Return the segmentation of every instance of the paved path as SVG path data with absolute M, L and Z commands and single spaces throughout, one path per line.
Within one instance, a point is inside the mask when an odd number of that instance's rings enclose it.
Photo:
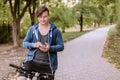
M 101 57 L 105 41 L 106 41 L 107 33 L 110 27 L 112 27 L 113 26 L 109 26 L 104 28 L 100 28 L 96 30 L 95 30 L 84 35 L 65 44 L 65 49 L 62 53 L 58 54 L 59 58 L 58 56 L 59 64 L 58 69 L 56 73 L 55 80 L 120 80 L 120 71 L 119 71 L 110 64 L 107 62 Z

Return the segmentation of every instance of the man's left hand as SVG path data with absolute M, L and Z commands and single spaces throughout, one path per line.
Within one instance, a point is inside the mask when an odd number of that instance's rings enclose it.
M 50 48 L 50 45 L 46 42 L 45 41 L 45 45 L 40 46 L 39 49 L 44 52 L 48 52 Z

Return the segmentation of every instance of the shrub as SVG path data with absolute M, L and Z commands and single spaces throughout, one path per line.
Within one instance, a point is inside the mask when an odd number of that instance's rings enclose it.
M 118 31 L 119 33 L 120 31 L 120 23 L 118 23 L 116 27 Z
M 4 21 L 0 26 L 0 34 L 1 32 L 0 39 L 0 43 L 6 43 L 12 41 L 12 28 L 10 24 L 8 23 L 9 24 L 4 24 Z

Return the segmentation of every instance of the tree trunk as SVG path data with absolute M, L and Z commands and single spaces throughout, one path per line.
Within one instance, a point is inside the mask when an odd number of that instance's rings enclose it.
M 16 47 L 21 46 L 18 44 L 20 44 L 19 40 L 20 42 L 20 22 L 24 15 L 27 9 L 31 3 L 32 0 L 27 0 L 25 1 L 26 3 L 24 7 L 20 7 L 20 0 L 14 0 L 14 3 L 13 1 L 12 3 L 13 0 L 8 0 L 5 2 L 9 1 L 9 4 L 12 17 L 13 17 L 12 30 L 13 43 L 14 47 Z M 20 9 L 23 8 L 22 10 Z
M 62 27 L 62 33 L 65 33 L 65 27 Z
M 30 5 L 29 6 L 29 12 L 31 21 L 31 25 L 33 25 L 35 22 L 35 15 L 36 3 L 37 0 L 36 0 L 32 2 L 34 4 Z
M 93 23 L 94 28 L 98 27 L 97 26 L 97 22 L 95 20 Z
M 84 31 L 83 30 L 83 15 L 81 14 L 79 21 L 80 28 L 80 32 Z
M 110 23 L 112 26 L 113 20 L 113 15 L 110 19 Z
M 29 7 L 29 12 L 31 21 L 31 25 L 33 25 L 35 22 L 35 14 L 34 16 L 35 12 L 35 7 L 36 9 L 35 5 L 33 9 L 31 9 L 30 5 Z
M 32 26 L 35 22 L 35 17 L 32 13 L 30 16 L 31 20 L 31 24 Z
M 20 21 L 16 19 L 15 19 L 12 24 L 12 30 L 13 42 L 14 47 L 16 47 L 20 46 L 19 40 L 20 38 Z
M 31 23 L 33 26 L 35 22 L 34 19 L 34 17 Z

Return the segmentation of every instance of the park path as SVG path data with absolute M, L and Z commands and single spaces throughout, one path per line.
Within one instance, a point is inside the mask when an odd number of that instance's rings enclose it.
M 115 26 L 113 25 L 109 26 L 105 26 L 107 27 L 97 29 L 86 34 L 71 41 L 66 43 L 65 46 L 65 48 L 63 52 L 58 53 L 58 61 L 59 65 L 58 66 L 58 70 L 56 72 L 55 80 L 120 80 L 120 71 L 115 68 L 109 63 L 104 59 L 101 57 L 104 46 L 107 36 L 108 31 L 111 27 Z

